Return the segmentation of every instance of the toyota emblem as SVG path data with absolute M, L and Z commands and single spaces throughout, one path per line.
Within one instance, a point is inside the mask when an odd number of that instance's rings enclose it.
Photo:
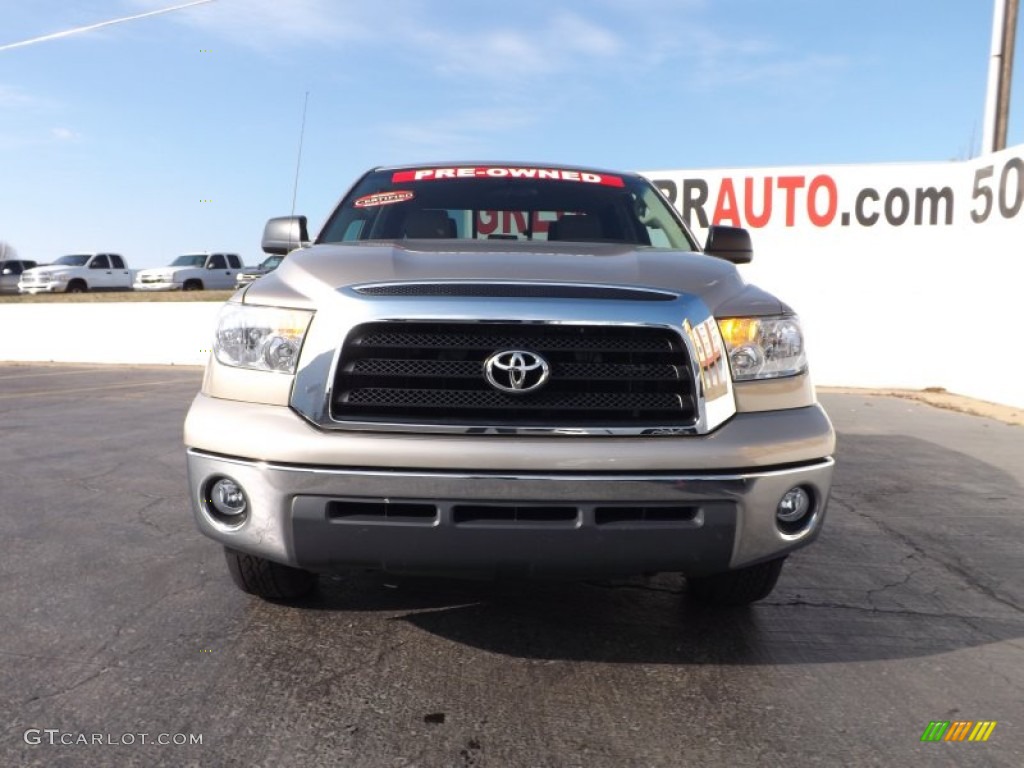
M 484 363 L 485 378 L 494 388 L 507 393 L 521 394 L 535 391 L 544 385 L 549 377 L 550 366 L 544 358 L 533 352 L 518 350 L 504 350 L 492 354 Z

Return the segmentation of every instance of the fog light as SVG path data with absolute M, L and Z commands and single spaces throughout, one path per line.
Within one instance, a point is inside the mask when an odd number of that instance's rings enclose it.
M 810 492 L 806 488 L 798 486 L 787 491 L 778 504 L 776 512 L 777 524 L 783 533 L 791 535 L 799 533 L 805 528 L 809 526 L 813 519 L 813 499 Z
M 786 523 L 797 523 L 810 511 L 810 496 L 802 487 L 795 487 L 784 495 L 777 508 L 777 516 L 780 521 Z
M 247 501 L 244 491 L 236 482 L 226 477 L 221 477 L 211 484 L 207 496 L 207 500 L 216 516 L 220 517 L 225 523 L 232 524 L 241 523 L 247 510 Z

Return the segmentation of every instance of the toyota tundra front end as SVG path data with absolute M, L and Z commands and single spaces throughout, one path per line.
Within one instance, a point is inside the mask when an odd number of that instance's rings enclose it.
M 691 597 L 709 604 L 744 604 L 760 599 L 773 589 L 786 555 L 815 539 L 823 523 L 833 472 L 834 433 L 810 382 L 800 322 L 788 305 L 742 280 L 735 265 L 752 257 L 745 231 L 713 226 L 704 252 L 656 188 L 638 175 L 590 169 L 500 164 L 376 168 L 359 180 L 309 244 L 302 217 L 274 218 L 265 228 L 264 250 L 290 254 L 278 269 L 237 294 L 221 311 L 208 368 L 185 425 L 191 499 L 199 530 L 224 545 L 231 573 L 241 589 L 271 599 L 299 598 L 314 586 L 317 574 L 352 569 L 473 576 L 575 577 L 678 571 L 687 577 Z

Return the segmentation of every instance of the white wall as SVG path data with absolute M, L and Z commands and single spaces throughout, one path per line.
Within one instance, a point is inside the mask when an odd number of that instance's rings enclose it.
M 749 227 L 754 245 L 754 261 L 739 268 L 748 279 L 782 297 L 802 316 L 815 380 L 820 384 L 871 387 L 922 388 L 936 386 L 976 398 L 1024 407 L 1024 356 L 1020 353 L 1024 326 L 1019 310 L 1024 280 L 1024 146 L 969 161 L 923 164 L 645 172 L 646 177 L 675 185 L 677 207 L 685 213 L 702 240 L 705 235 L 697 206 L 683 204 L 684 191 L 695 201 L 706 189 L 707 201 L 703 207 L 708 222 Z M 933 207 L 927 200 L 928 188 L 942 192 L 944 201 Z M 766 178 L 771 186 L 771 216 L 764 216 Z M 752 192 L 749 207 L 746 192 L 748 181 Z M 991 210 L 983 217 L 991 193 Z
M 210 349 L 219 302 L 145 302 L 99 303 L 46 303 L 0 304 L 0 360 L 113 363 L 204 365 Z

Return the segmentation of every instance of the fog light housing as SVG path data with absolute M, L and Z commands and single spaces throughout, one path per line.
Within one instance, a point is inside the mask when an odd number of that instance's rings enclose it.
M 229 527 L 237 527 L 246 521 L 248 509 L 248 502 L 245 492 L 239 484 L 230 478 L 222 476 L 209 481 L 204 499 L 207 512 L 216 522 Z
M 814 500 L 810 490 L 801 486 L 796 486 L 785 493 L 778 504 L 776 512 L 777 524 L 782 532 L 788 534 L 795 534 L 808 527 L 813 518 Z

